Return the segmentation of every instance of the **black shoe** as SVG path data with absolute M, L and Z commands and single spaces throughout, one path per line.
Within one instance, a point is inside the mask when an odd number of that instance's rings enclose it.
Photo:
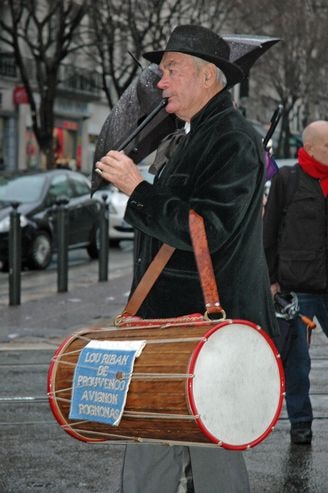
M 291 425 L 290 436 L 291 434 L 291 442 L 295 444 L 311 444 L 312 438 L 311 422 L 298 422 L 300 423 L 295 423 Z

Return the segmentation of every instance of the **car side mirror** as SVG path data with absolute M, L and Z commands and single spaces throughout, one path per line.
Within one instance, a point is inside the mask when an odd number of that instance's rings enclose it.
M 57 197 L 55 201 L 55 202 L 57 206 L 62 206 L 60 205 L 64 206 L 68 204 L 69 202 L 69 198 L 67 196 L 63 195 L 58 197 Z

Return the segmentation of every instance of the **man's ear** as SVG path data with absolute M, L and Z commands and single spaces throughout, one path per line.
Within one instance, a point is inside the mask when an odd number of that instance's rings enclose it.
M 304 143 L 303 146 L 305 150 L 309 155 L 313 157 L 313 150 L 312 152 L 313 147 L 312 145 L 308 143 Z
M 214 64 L 206 64 L 204 67 L 204 73 L 203 71 L 204 81 L 205 87 L 210 87 L 216 79 L 216 68 Z

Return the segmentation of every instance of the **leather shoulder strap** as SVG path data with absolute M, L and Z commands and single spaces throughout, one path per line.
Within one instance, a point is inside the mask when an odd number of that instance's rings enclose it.
M 205 302 L 207 315 L 219 314 L 221 318 L 225 318 L 225 313 L 220 304 L 218 292 L 212 263 L 209 251 L 204 222 L 202 216 L 191 210 L 189 216 L 189 224 L 193 247 Z M 157 279 L 174 252 L 175 248 L 165 244 L 163 244 L 146 271 L 144 275 L 131 296 L 122 314 L 132 316 L 136 314 Z
M 207 314 L 210 315 L 218 314 L 220 317 L 225 318 L 225 313 L 220 303 L 218 291 L 212 261 L 209 250 L 205 226 L 203 217 L 201 216 L 193 210 L 191 210 L 189 216 L 189 224 L 195 257 L 202 288 Z
M 162 271 L 174 252 L 175 248 L 170 246 L 166 244 L 163 244 L 152 261 L 135 290 L 132 294 L 124 310 L 123 309 L 123 314 L 131 316 L 135 315 Z

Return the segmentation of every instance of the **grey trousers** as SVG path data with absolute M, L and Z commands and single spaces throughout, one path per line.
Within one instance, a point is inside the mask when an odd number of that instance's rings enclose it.
M 249 493 L 250 489 L 248 475 L 242 452 L 205 447 L 194 447 L 145 444 L 133 444 L 126 446 L 122 472 L 122 482 L 121 493 Z

